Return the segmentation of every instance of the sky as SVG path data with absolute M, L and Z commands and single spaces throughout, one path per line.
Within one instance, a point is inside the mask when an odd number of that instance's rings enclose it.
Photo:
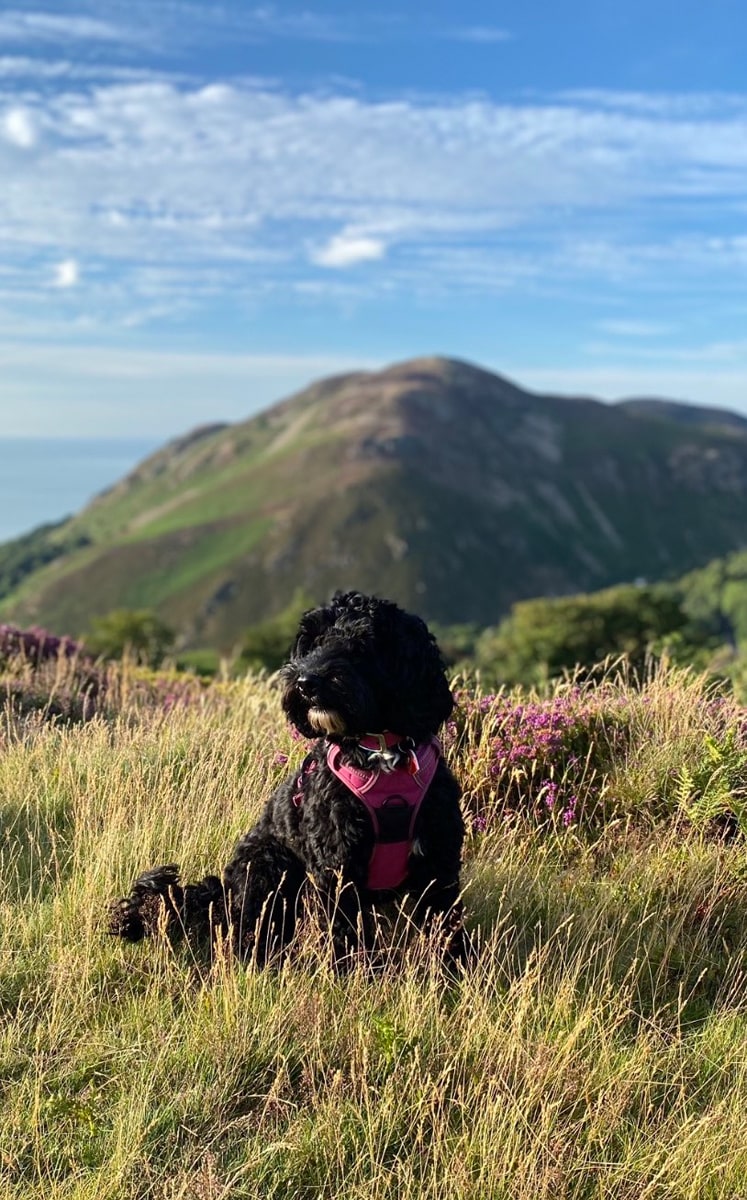
M 0 436 L 166 438 L 204 421 L 240 419 L 319 376 L 435 353 L 469 359 L 535 389 L 600 396 L 660 395 L 747 410 L 747 7 L 742 0 L 546 0 L 430 0 L 256 4 L 224 0 L 66 0 L 44 3 L 0 4 Z

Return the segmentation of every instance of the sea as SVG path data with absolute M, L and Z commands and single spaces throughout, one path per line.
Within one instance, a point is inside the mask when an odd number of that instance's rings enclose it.
M 155 440 L 137 439 L 86 439 L 0 438 L 0 543 L 12 539 L 44 523 L 57 521 L 76 512 L 91 498 L 118 480 L 159 445 Z

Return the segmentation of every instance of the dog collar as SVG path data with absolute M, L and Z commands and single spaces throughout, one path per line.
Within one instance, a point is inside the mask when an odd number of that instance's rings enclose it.
M 357 740 L 358 748 L 365 753 L 372 768 L 377 768 L 387 773 L 404 767 L 413 775 L 418 771 L 418 763 L 413 740 L 388 730 L 381 733 L 367 733 Z

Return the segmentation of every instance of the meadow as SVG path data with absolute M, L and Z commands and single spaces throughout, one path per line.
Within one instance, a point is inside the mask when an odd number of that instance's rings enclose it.
M 107 938 L 105 908 L 143 867 L 176 859 L 190 878 L 220 867 L 276 782 L 302 760 L 305 746 L 285 726 L 271 682 L 260 676 L 203 683 L 191 676 L 148 673 L 127 663 L 103 669 L 85 662 L 73 646 L 26 641 L 7 632 L 0 642 L 2 720 L 0 744 L 0 1196 L 28 1200 L 225 1200 L 229 1197 L 468 1200 L 558 1200 L 687 1200 L 747 1196 L 747 711 L 697 674 L 659 662 L 637 677 L 617 663 L 585 684 L 571 678 L 544 691 L 481 695 L 477 685 L 456 681 L 459 708 L 445 735 L 446 752 L 462 782 L 468 835 L 462 879 L 474 954 L 465 971 L 445 974 L 437 950 L 410 928 L 405 908 L 390 915 L 385 961 L 374 976 L 363 963 L 343 976 L 332 971 L 324 929 L 306 927 L 289 962 L 264 971 L 237 965 L 219 946 L 211 958 L 163 938 L 131 947 Z

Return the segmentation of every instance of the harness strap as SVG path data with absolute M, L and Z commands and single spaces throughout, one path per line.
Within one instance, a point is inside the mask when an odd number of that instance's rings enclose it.
M 327 742 L 327 763 L 330 769 L 363 804 L 372 823 L 375 841 L 368 868 L 367 885 L 370 891 L 395 891 L 407 878 L 409 861 L 414 839 L 414 828 L 422 801 L 434 777 L 442 751 L 439 739 L 435 736 L 418 747 L 407 747 L 405 739 L 386 732 L 382 734 L 366 735 L 360 746 L 376 755 L 381 751 L 388 756 L 371 768 L 360 768 L 339 762 L 343 748 L 337 743 Z M 318 769 L 319 763 L 312 752 L 304 758 L 291 802 L 298 808 L 303 804 L 305 779 Z M 407 756 L 403 764 L 394 749 L 404 745 Z M 399 765 L 390 765 L 395 760 Z
M 434 736 L 430 741 L 410 751 L 404 765 L 386 769 L 363 770 L 347 764 L 340 764 L 341 746 L 328 744 L 327 761 L 330 769 L 364 804 L 373 825 L 375 842 L 369 865 L 367 884 L 371 891 L 393 890 L 399 887 L 407 877 L 409 859 L 412 849 L 416 819 L 423 799 L 433 779 L 441 753 L 441 745 Z
M 297 809 L 302 805 L 304 797 L 304 785 L 305 777 L 314 772 L 317 768 L 318 764 L 312 753 L 309 753 L 303 761 L 299 775 L 296 781 L 296 789 L 292 797 L 292 802 Z

